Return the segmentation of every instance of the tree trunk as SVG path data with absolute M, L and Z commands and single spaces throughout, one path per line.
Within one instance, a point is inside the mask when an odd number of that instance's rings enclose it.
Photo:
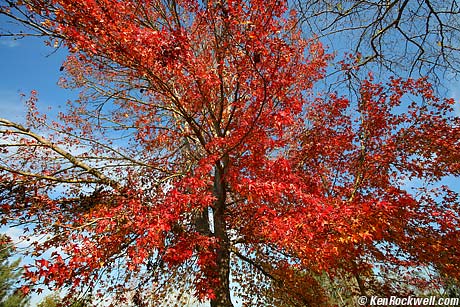
M 230 294 L 230 243 L 227 235 L 225 218 L 226 194 L 226 186 L 223 177 L 225 167 L 218 163 L 215 168 L 214 191 L 216 198 L 214 213 L 214 234 L 218 242 L 218 246 L 216 249 L 216 254 L 217 258 L 216 263 L 216 267 L 219 282 L 215 285 L 214 290 L 215 298 L 211 302 L 211 307 L 233 307 Z
M 211 300 L 211 307 L 234 307 L 231 301 L 230 290 L 230 261 L 229 242 L 220 242 L 219 246 L 217 249 L 217 264 L 218 276 L 219 282 L 215 285 L 214 289 L 215 295 L 215 299 Z

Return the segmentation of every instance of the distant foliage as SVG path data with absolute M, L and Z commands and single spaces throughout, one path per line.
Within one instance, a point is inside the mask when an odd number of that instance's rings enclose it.
M 54 293 L 47 296 L 37 304 L 37 307 L 87 307 L 92 306 L 83 299 L 81 299 L 74 302 L 67 302 L 60 297 L 57 293 Z
M 20 259 L 10 262 L 10 259 L 12 255 L 13 249 L 12 245 L 8 237 L 1 235 L 0 238 L 0 307 L 23 307 L 28 306 L 29 297 L 20 291 L 20 285 L 17 283 L 21 280 L 22 270 L 19 265 L 20 263 Z

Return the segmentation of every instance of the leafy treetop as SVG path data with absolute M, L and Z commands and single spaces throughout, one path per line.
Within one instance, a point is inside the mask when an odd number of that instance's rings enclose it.
M 421 186 L 416 194 L 408 192 L 407 182 L 420 180 L 433 185 L 446 176 L 460 176 L 460 119 L 453 113 L 454 100 L 436 98 L 427 79 L 392 79 L 387 83 L 375 82 L 371 75 L 360 83 L 356 102 L 337 93 L 323 95 L 316 93 L 313 85 L 323 78 L 330 57 L 316 40 L 302 40 L 296 12 L 288 10 L 286 1 L 101 0 L 76 2 L 65 0 L 43 1 L 13 1 L 1 10 L 10 16 L 27 11 L 27 22 L 69 48 L 70 55 L 63 67 L 67 75 L 60 84 L 83 89 L 79 100 L 70 103 L 58 120 L 50 121 L 37 111 L 38 96 L 34 92 L 28 102 L 29 114 L 26 125 L 0 118 L 4 161 L 0 166 L 2 212 L 10 217 L 31 224 L 35 233 L 55 234 L 46 241 L 34 244 L 36 256 L 58 246 L 49 259 L 40 258 L 25 272 L 32 284 L 43 283 L 60 288 L 94 289 L 95 297 L 110 299 L 113 305 L 129 300 L 140 306 L 166 301 L 183 290 L 202 300 L 209 300 L 212 307 L 233 306 L 231 294 L 247 303 L 269 306 L 330 305 L 327 292 L 318 276 L 353 276 L 359 293 L 390 293 L 401 291 L 391 280 L 371 277 L 377 272 L 433 268 L 455 279 L 460 277 L 458 245 L 459 195 L 446 186 L 431 190 L 429 185 Z M 409 274 L 412 283 L 422 285 L 430 276 L 419 280 Z M 347 71 L 352 71 L 357 64 L 351 60 Z

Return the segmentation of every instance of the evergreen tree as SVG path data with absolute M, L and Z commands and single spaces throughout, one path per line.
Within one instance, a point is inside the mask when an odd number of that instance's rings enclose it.
M 38 303 L 37 307 L 56 307 L 67 306 L 64 301 L 59 295 L 58 293 L 52 293 L 44 298 L 43 300 Z M 71 307 L 86 307 L 90 306 L 89 304 L 89 300 L 84 298 L 79 300 L 75 301 L 68 306 Z
M 12 255 L 13 247 L 8 237 L 2 234 L 0 237 L 0 307 L 23 307 L 29 305 L 29 297 L 24 295 L 16 286 L 21 274 L 21 268 L 19 267 L 20 259 L 10 263 L 9 259 Z

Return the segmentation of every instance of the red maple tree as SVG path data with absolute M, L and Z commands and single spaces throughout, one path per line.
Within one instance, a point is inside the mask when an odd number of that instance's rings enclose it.
M 92 288 L 98 297 L 106 296 L 114 305 L 130 298 L 138 307 L 175 298 L 179 303 L 183 288 L 201 300 L 209 300 L 212 307 L 231 307 L 233 297 L 255 306 L 332 305 L 322 278 L 354 277 L 360 294 L 402 292 L 390 280 L 369 277 L 398 268 L 432 267 L 452 279 L 459 279 L 459 195 L 446 186 L 432 186 L 447 176 L 460 176 L 460 120 L 453 112 L 454 100 L 436 98 L 428 81 L 392 79 L 387 84 L 375 82 L 371 76 L 361 82 L 357 101 L 336 94 L 316 95 L 314 84 L 323 77 L 330 57 L 315 39 L 303 40 L 296 17 L 286 1 L 106 0 L 80 1 L 58 0 L 13 1 L 1 11 L 18 20 L 16 13 L 27 11 L 27 20 L 21 20 L 50 36 L 50 42 L 63 42 L 71 53 L 63 67 L 67 78 L 60 80 L 63 87 L 83 88 L 80 99 L 69 104 L 67 111 L 51 122 L 36 110 L 37 94 L 30 96 L 28 122 L 22 125 L 1 118 L 0 200 L 3 216 L 27 223 L 35 235 L 42 234 L 47 237 L 33 244 L 36 257 L 55 247 L 50 258 L 41 258 L 25 272 L 31 283 L 76 289 Z M 408 182 L 427 182 L 415 193 L 408 192 Z M 409 274 L 412 283 L 427 281 Z

